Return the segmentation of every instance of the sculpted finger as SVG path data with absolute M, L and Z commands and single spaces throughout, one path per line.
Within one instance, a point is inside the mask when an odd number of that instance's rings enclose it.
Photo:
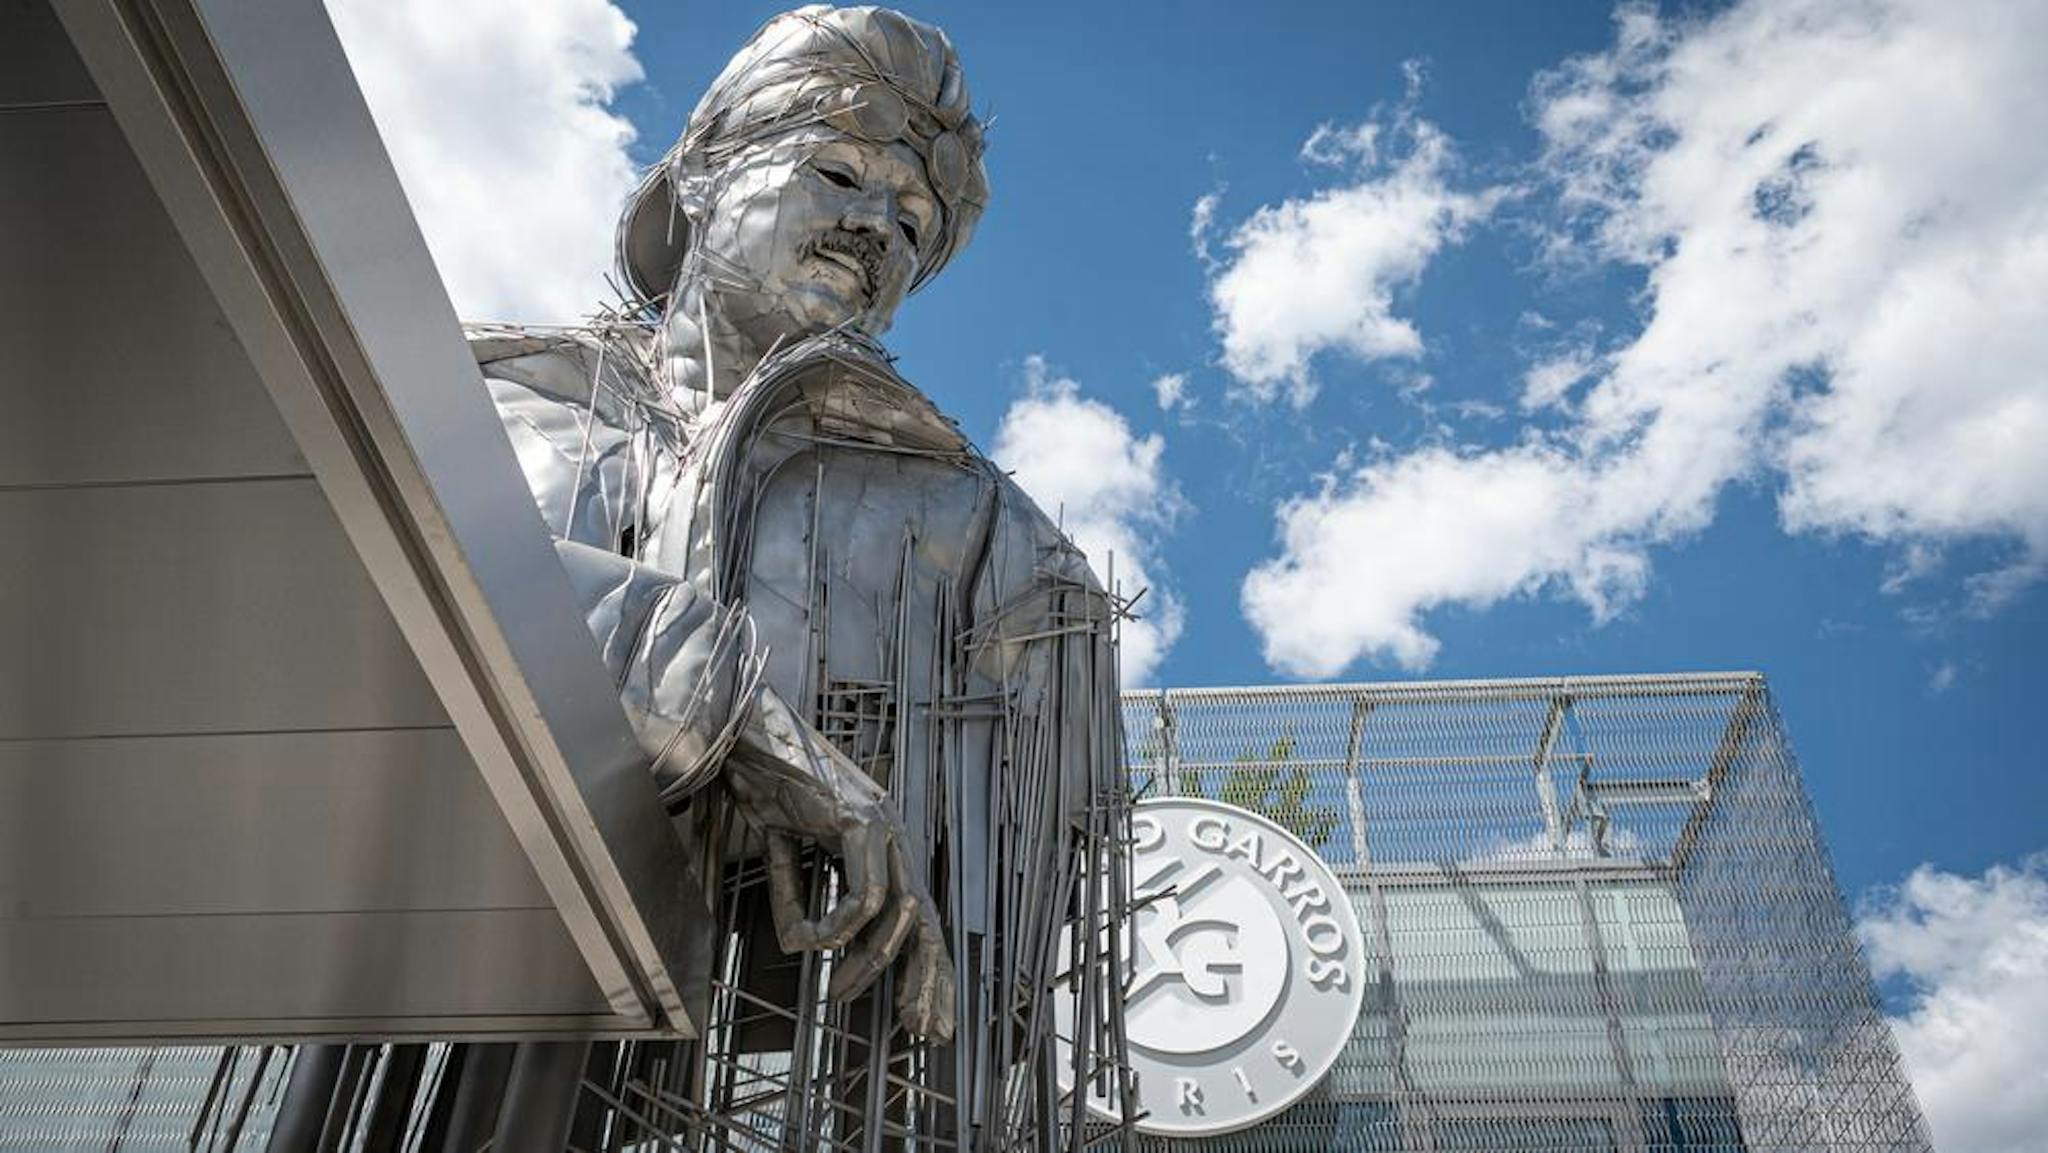
M 878 824 L 860 826 L 854 836 L 848 837 L 844 852 L 848 897 L 859 894 L 861 912 L 858 922 L 851 928 L 856 929 L 878 914 L 884 908 L 890 893 L 887 861 L 895 838 L 890 827 Z
M 811 948 L 839 948 L 845 946 L 883 907 L 889 895 L 886 865 L 889 840 L 885 832 L 870 824 L 861 824 L 849 829 L 842 837 L 842 865 L 846 888 L 831 910 L 815 924 L 816 944 Z
M 934 1044 L 945 1044 L 953 1038 L 956 1024 L 956 991 L 954 971 L 947 951 L 942 928 L 931 900 L 920 893 L 916 899 L 915 938 L 906 955 L 897 992 L 898 1017 L 910 1033 Z
M 882 914 L 870 921 L 866 930 L 836 959 L 828 994 L 835 1001 L 849 1001 L 866 991 L 881 974 L 885 972 L 915 925 L 916 907 L 913 899 L 898 895 L 889 901 Z
M 954 1022 L 954 986 L 952 982 L 952 958 L 946 955 L 946 931 L 938 923 L 938 909 L 922 885 L 915 885 L 901 851 L 889 859 L 889 869 L 900 892 L 911 895 L 915 937 L 903 959 L 903 971 L 897 975 L 897 1018 L 912 1035 L 939 1045 L 951 1041 Z
M 874 915 L 888 896 L 879 860 L 885 859 L 886 844 L 867 827 L 860 825 L 843 836 L 847 891 L 827 914 L 813 921 L 803 915 L 807 905 L 803 870 L 795 841 L 784 832 L 768 832 L 768 873 L 771 909 L 779 942 L 786 953 L 843 947 Z
M 771 830 L 767 835 L 769 896 L 772 917 L 778 940 L 785 952 L 801 952 L 819 949 L 819 926 L 804 916 L 805 904 L 801 870 L 795 843 L 785 834 Z

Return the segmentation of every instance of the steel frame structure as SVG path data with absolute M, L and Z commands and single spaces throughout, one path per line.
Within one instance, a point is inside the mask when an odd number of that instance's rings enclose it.
M 1153 1146 L 1253 1151 L 1306 1149 L 1927 1150 L 1931 1145 L 1843 902 L 1780 718 L 1761 674 L 1707 674 L 1171 690 L 1126 694 L 1124 718 L 1138 794 L 1202 793 L 1262 809 L 1314 837 L 1351 892 L 1368 940 L 1370 994 L 1345 1059 L 1315 1095 L 1265 1126 L 1228 1137 Z

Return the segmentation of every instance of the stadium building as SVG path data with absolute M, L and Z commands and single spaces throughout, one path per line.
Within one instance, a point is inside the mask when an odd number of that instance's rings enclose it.
M 1347 887 L 1367 946 L 1366 998 L 1349 1043 L 1320 1087 L 1288 1111 L 1245 1131 L 1171 1147 L 1277 1152 L 1297 1150 L 1917 1150 L 1931 1147 L 1832 873 L 1785 731 L 1761 675 L 1730 674 L 1169 691 L 1127 695 L 1124 714 L 1135 783 L 1144 794 L 1197 793 L 1267 813 L 1315 848 Z

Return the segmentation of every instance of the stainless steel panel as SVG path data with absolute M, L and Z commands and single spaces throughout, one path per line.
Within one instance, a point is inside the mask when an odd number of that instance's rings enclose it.
M 310 472 L 107 110 L 89 108 L 0 114 L 0 269 L 0 343 L 8 358 L 0 383 L 0 487 Z M 7 83 L 6 60 L 0 59 L 0 86 Z
M 95 101 L 99 95 L 46 0 L 0 0 L 0 110 Z
M 0 739 L 445 725 L 448 719 L 346 541 L 317 485 L 310 479 L 0 492 L 0 677 Z
M 289 1032 L 294 1019 L 603 1014 L 608 1007 L 556 913 L 546 909 L 335 914 L 61 918 L 0 923 L 0 1019 L 32 1030 L 36 1023 L 242 1021 L 250 1033 Z
M 303 453 L 616 1010 L 678 1031 L 695 1028 L 682 990 L 703 987 L 709 913 L 679 879 L 690 873 L 560 569 L 332 28 L 318 6 L 187 0 L 65 0 L 59 14 Z
M 73 916 L 553 907 L 453 729 L 431 729 L 0 743 L 0 934 L 21 928 L 9 920 Z

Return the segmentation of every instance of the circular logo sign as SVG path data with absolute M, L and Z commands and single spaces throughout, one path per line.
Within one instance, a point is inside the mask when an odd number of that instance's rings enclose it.
M 1363 949 L 1355 915 L 1339 881 L 1313 851 L 1268 817 L 1207 799 L 1160 798 L 1136 805 L 1131 872 L 1136 903 L 1123 947 L 1126 963 L 1125 1025 L 1143 1118 L 1134 1126 L 1141 1132 L 1181 1136 L 1217 1134 L 1250 1126 L 1288 1106 L 1322 1079 L 1351 1036 L 1362 998 Z M 1070 1010 L 1062 997 L 1061 1035 L 1071 1036 Z M 1099 1098 L 1090 1101 L 1098 1112 L 1115 1117 L 1115 1104 Z

